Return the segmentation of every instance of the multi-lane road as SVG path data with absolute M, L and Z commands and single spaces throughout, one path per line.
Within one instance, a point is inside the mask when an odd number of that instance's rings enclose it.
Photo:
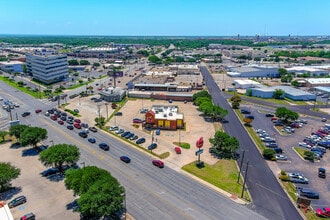
M 0 95 L 5 98 L 10 99 L 21 104 L 21 108 L 13 110 L 18 112 L 18 118 L 22 123 L 45 128 L 48 130 L 48 143 L 52 140 L 55 144 L 62 143 L 75 144 L 80 148 L 81 154 L 81 161 L 86 165 L 95 165 L 110 171 L 126 189 L 126 202 L 128 212 L 136 219 L 232 219 L 266 219 L 266 218 L 247 207 L 236 203 L 220 194 L 216 191 L 203 185 L 197 181 L 190 178 L 184 174 L 173 170 L 167 167 L 165 161 L 165 169 L 159 169 L 151 164 L 152 157 L 143 153 L 113 137 L 101 131 L 90 134 L 97 139 L 97 143 L 102 142 L 108 143 L 111 147 L 109 152 L 105 152 L 99 149 L 96 144 L 89 144 L 86 139 L 80 138 L 77 131 L 70 131 L 63 126 L 53 122 L 42 114 L 37 115 L 33 112 L 37 107 L 46 110 L 57 104 L 50 103 L 47 105 L 1 82 L 0 83 Z M 133 161 L 129 164 L 122 163 L 118 158 L 122 155 L 129 155 Z M 31 111 L 32 115 L 25 118 L 20 116 L 23 111 Z M 6 113 L 2 111 L 3 115 L 1 121 L 10 119 Z M 268 218 L 272 216 L 259 212 Z M 277 208 L 272 206 L 272 210 L 276 212 Z M 270 197 L 267 202 L 273 202 Z M 288 219 L 300 219 L 298 218 L 285 218 Z
M 205 66 L 201 66 L 201 71 L 214 103 L 228 110 L 228 114 L 226 117 L 229 123 L 224 123 L 224 129 L 229 135 L 237 138 L 240 144 L 240 149 L 245 151 L 245 154 L 243 168 L 245 171 L 248 160 L 249 164 L 247 180 L 247 185 L 252 197 L 253 202 L 253 206 L 257 212 L 269 219 L 293 219 L 297 220 L 302 218 L 280 185 L 265 161 L 261 156 L 252 140 L 226 100 L 223 96 L 218 86 L 213 79 L 213 78 Z

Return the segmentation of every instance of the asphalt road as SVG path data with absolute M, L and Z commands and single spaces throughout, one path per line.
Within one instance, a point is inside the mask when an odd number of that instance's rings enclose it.
M 81 152 L 81 161 L 86 165 L 95 165 L 110 171 L 126 189 L 126 202 L 128 212 L 136 219 L 218 219 L 266 219 L 244 205 L 238 204 L 207 187 L 181 173 L 179 173 L 167 167 L 160 169 L 151 164 L 152 157 L 133 148 L 111 136 L 108 135 L 103 132 L 89 134 L 97 139 L 97 144 L 89 144 L 87 140 L 78 136 L 78 130 L 70 131 L 65 127 L 56 123 L 42 114 L 37 115 L 33 112 L 37 107 L 46 110 L 57 103 L 49 103 L 45 104 L 4 84 L 0 81 L 0 93 L 2 97 L 11 99 L 21 104 L 20 109 L 14 111 L 19 111 L 18 118 L 22 123 L 40 127 L 47 128 L 48 132 L 48 145 L 52 140 L 54 144 L 63 143 L 73 144 L 79 147 Z M 105 152 L 99 149 L 98 145 L 101 141 L 109 144 L 111 148 L 109 152 Z M 131 157 L 132 161 L 129 165 L 124 163 L 119 160 L 120 155 L 127 155 Z M 23 118 L 19 115 L 25 111 L 30 111 L 31 115 L 27 117 Z M 8 115 L 4 115 L 0 120 L 8 120 Z
M 205 66 L 201 66 L 201 72 L 207 87 L 212 97 L 214 103 L 228 110 L 228 114 L 226 118 L 229 122 L 223 124 L 226 133 L 237 138 L 240 144 L 240 149 L 246 151 L 244 157 L 243 170 L 246 170 L 246 165 L 249 160 L 249 164 L 247 180 L 247 186 L 252 197 L 253 202 L 253 206 L 257 212 L 269 219 L 302 219 L 302 218 L 289 199 L 263 158 L 262 158 L 255 145 L 236 116 L 232 109 L 223 96 L 219 88 L 213 79 L 213 78 Z

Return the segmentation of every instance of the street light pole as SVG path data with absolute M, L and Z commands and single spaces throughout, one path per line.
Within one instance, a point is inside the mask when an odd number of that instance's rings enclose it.
M 109 117 L 108 116 L 108 105 L 110 104 L 106 103 L 105 102 L 107 116 L 107 121 Z
M 51 145 L 53 146 L 54 145 L 54 141 L 52 140 L 48 141 L 53 144 Z

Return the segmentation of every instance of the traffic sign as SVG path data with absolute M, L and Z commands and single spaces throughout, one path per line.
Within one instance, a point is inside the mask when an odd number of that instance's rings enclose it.
M 195 154 L 196 156 L 202 154 L 204 149 L 200 149 L 196 151 Z

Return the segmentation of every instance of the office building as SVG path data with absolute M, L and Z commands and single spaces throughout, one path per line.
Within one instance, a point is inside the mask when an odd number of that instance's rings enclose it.
M 43 49 L 41 50 L 36 50 L 32 53 L 26 53 L 26 58 L 28 73 L 35 79 L 46 84 L 50 84 L 61 81 L 68 77 L 68 68 L 67 55 L 63 54 L 60 54 L 55 51 L 48 51 Z

